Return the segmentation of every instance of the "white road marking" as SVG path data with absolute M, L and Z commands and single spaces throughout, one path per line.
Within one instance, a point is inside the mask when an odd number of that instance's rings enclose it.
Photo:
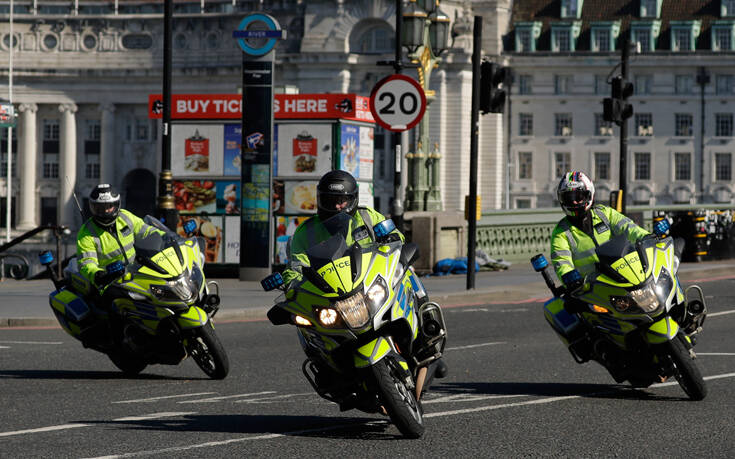
M 445 351 L 454 350 L 459 350 L 475 348 L 488 346 L 502 344 L 506 344 L 506 342 L 490 342 L 488 343 L 484 343 L 472 345 L 463 346 L 459 346 L 447 348 L 446 347 Z
M 317 395 L 313 392 L 307 392 L 309 393 L 289 394 L 279 395 L 275 396 L 252 399 L 237 400 L 233 403 L 268 403 L 271 401 L 284 399 L 296 397 L 302 397 L 309 396 L 309 397 Z
M 271 439 L 314 432 L 331 431 L 358 425 L 356 422 L 351 424 L 340 424 L 332 426 L 274 434 L 269 434 L 254 436 L 234 438 L 218 441 L 154 450 L 148 450 L 118 455 L 101 456 L 93 459 L 106 459 L 147 456 L 160 455 L 203 448 L 220 446 L 250 441 Z M 434 413 L 424 414 L 424 418 L 448 416 L 522 406 L 546 404 L 561 401 L 581 398 L 589 394 L 553 397 L 499 405 L 490 405 L 467 409 L 446 411 Z M 703 379 L 708 380 L 735 377 L 735 373 L 708 376 Z M 387 424 L 387 421 L 371 421 L 360 425 L 368 425 Z M 677 382 L 652 385 L 651 388 L 678 384 Z
M 709 380 L 720 379 L 724 378 L 735 377 L 735 373 L 726 373 L 728 374 L 715 375 L 702 378 L 705 380 Z M 678 381 L 674 380 L 663 383 L 660 383 L 649 386 L 650 388 L 670 386 L 673 385 L 678 385 Z
M 423 405 L 440 403 L 459 402 L 469 402 L 494 399 L 509 398 L 532 396 L 529 394 L 521 394 L 499 395 L 489 395 L 467 394 L 453 394 L 455 395 L 426 399 L 422 398 L 421 400 Z
M 0 437 L 5 437 L 24 434 L 46 432 L 62 430 L 77 428 L 82 427 L 86 427 L 90 426 L 89 424 L 71 423 L 72 424 L 67 424 L 37 428 L 33 429 L 28 429 L 15 431 L 5 432 L 0 433 Z
M 214 397 L 197 400 L 180 401 L 179 404 L 192 403 L 210 403 L 233 398 L 241 398 L 260 395 L 272 394 L 277 393 L 274 391 L 263 391 L 261 392 L 245 394 L 240 394 L 225 396 Z
M 19 344 L 40 345 L 60 345 L 64 343 L 62 342 L 52 342 L 30 341 L 8 341 L 2 340 L 4 341 L 0 341 L 1 344 Z
M 699 356 L 735 356 L 735 353 L 704 353 L 696 352 L 696 355 Z
M 7 346 L 0 346 L 0 349 L 8 349 L 11 347 Z
M 118 422 L 138 421 L 155 419 L 167 417 L 175 417 L 179 416 L 192 415 L 197 413 L 195 412 L 160 412 L 146 415 L 134 416 L 113 419 L 113 421 Z
M 709 313 L 708 312 L 707 317 L 713 317 L 723 315 L 731 314 L 735 314 L 735 310 L 730 310 L 728 311 L 724 311 L 713 313 Z
M 161 400 L 175 398 L 190 397 L 216 394 L 216 392 L 202 392 L 200 393 L 196 393 L 175 395 L 155 397 L 150 397 L 150 398 L 130 400 L 120 401 L 110 402 L 114 404 L 133 403 L 144 403 L 153 402 Z
M 466 308 L 468 309 L 463 309 L 457 312 L 488 312 L 488 309 L 486 308 Z

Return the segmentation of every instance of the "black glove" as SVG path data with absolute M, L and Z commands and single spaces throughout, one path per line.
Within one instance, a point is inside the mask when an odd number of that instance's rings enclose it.
M 94 276 L 94 283 L 99 287 L 105 286 L 113 281 L 122 275 L 122 272 L 116 273 L 108 273 L 104 271 L 97 271 Z

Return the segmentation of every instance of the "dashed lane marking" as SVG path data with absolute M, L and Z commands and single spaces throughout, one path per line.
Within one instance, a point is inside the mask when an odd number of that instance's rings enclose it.
M 727 311 L 723 311 L 714 313 L 708 313 L 707 316 L 710 317 L 720 316 L 722 315 L 735 314 L 735 310 L 731 310 Z
M 153 397 L 142 399 L 119 401 L 111 402 L 114 404 L 137 403 L 146 403 L 160 401 L 160 400 L 176 398 L 191 397 L 216 394 L 216 392 L 199 392 L 201 393 L 182 394 L 165 396 Z
M 226 396 L 213 397 L 197 400 L 191 400 L 177 402 L 180 404 L 195 403 L 208 403 L 217 402 L 223 400 L 235 398 L 242 398 L 254 396 L 272 394 L 277 393 L 274 391 L 263 391 L 261 392 L 252 393 L 246 394 L 238 394 Z
M 54 342 L 32 341 L 13 341 L 1 340 L 0 344 L 18 344 L 39 345 L 60 345 L 64 343 L 62 342 Z
M 462 346 L 450 347 L 445 349 L 445 351 L 456 350 L 461 350 L 489 346 L 502 344 L 506 344 L 506 342 L 489 342 L 487 343 L 483 343 L 471 345 Z
M 124 417 L 115 419 L 112 421 L 119 422 L 123 422 L 138 421 L 155 419 L 167 417 L 174 417 L 190 415 L 196 414 L 196 412 L 161 412 L 159 413 L 154 413 L 146 415 Z

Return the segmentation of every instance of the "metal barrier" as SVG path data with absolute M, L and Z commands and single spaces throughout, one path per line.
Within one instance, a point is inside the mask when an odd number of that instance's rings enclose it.
M 4 280 L 5 272 L 4 265 L 11 260 L 15 260 L 15 263 L 10 263 L 9 273 L 11 278 L 16 279 L 25 279 L 30 272 L 30 263 L 27 257 L 23 255 L 15 253 L 6 253 L 7 250 L 46 230 L 52 230 L 56 240 L 56 246 L 57 254 L 61 253 L 61 242 L 62 236 L 70 234 L 69 228 L 64 226 L 50 225 L 43 225 L 28 231 L 8 242 L 0 246 L 0 262 L 4 266 L 0 271 L 0 280 Z M 61 263 L 57 263 L 57 274 L 61 277 Z

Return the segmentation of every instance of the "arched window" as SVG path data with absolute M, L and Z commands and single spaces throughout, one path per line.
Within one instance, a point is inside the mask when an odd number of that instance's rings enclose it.
M 351 52 L 359 54 L 383 54 L 390 53 L 395 51 L 395 37 L 393 29 L 387 23 L 379 23 L 370 25 L 364 28 L 356 29 L 357 37 L 352 43 Z

